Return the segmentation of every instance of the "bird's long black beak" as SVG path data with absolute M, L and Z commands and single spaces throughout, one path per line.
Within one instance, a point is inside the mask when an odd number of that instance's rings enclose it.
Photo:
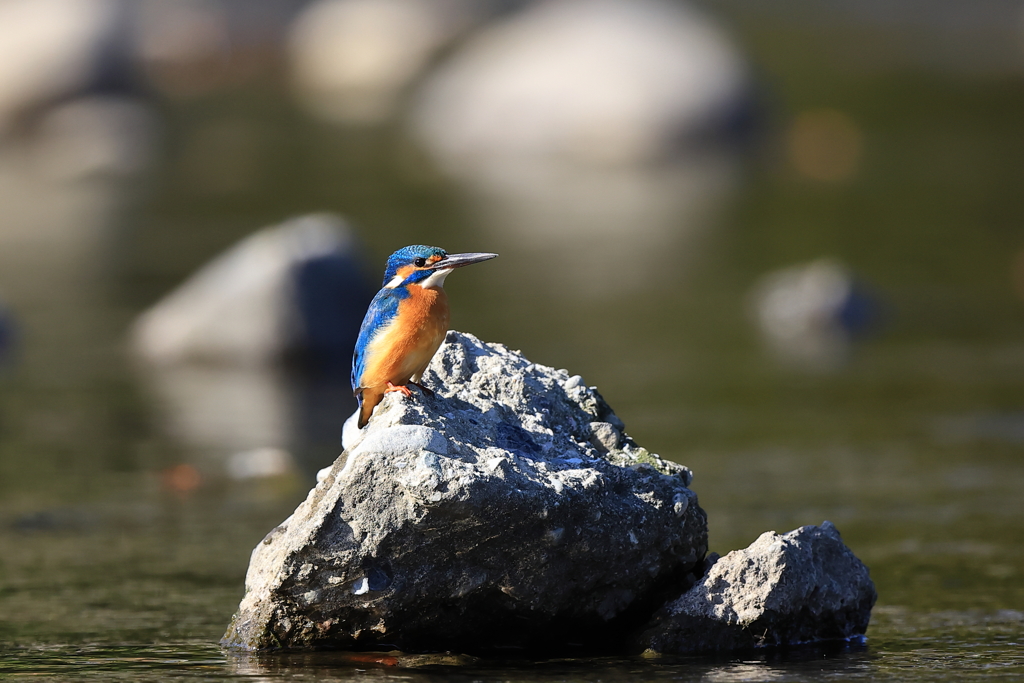
M 432 270 L 437 270 L 452 269 L 465 266 L 495 258 L 499 255 L 495 253 L 463 253 L 461 254 L 451 254 L 437 261 L 430 266 Z

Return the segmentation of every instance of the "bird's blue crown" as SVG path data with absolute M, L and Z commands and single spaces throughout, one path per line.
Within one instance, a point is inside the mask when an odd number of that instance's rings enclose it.
M 422 267 L 428 263 L 447 256 L 447 251 L 438 247 L 422 245 L 411 245 L 394 252 L 387 260 L 383 282 L 386 286 L 397 274 L 399 269 L 406 266 Z M 420 275 L 419 279 L 424 279 L 430 275 L 430 270 L 414 272 L 407 280 L 415 281 L 416 276 Z

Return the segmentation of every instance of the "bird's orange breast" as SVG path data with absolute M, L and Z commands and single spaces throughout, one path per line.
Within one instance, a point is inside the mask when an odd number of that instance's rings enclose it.
M 392 322 L 367 345 L 367 364 L 360 383 L 364 388 L 386 385 L 389 381 L 395 385 L 405 385 L 411 380 L 417 380 L 443 341 L 449 326 L 449 309 L 446 293 L 440 288 L 425 289 L 417 285 L 407 285 L 409 296 L 400 302 L 397 314 Z

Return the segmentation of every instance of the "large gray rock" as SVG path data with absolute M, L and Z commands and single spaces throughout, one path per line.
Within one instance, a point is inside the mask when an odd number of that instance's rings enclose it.
M 736 650 L 854 638 L 864 634 L 877 595 L 867 569 L 844 544 L 834 525 L 826 521 L 820 527 L 806 526 L 782 535 L 767 531 L 746 549 L 734 551 L 710 565 L 701 581 L 659 611 L 638 639 L 640 647 L 660 653 L 673 654 Z
M 647 453 L 622 431 L 623 426 L 598 393 L 564 371 L 534 364 L 517 352 L 451 331 L 423 377 L 436 396 L 387 394 L 356 444 L 351 445 L 293 514 L 253 550 L 244 597 L 222 643 L 245 648 L 394 645 L 407 651 L 451 649 L 465 651 L 507 645 L 527 647 L 592 642 L 619 634 L 624 642 L 628 626 L 647 617 L 668 590 L 702 562 L 707 549 L 706 516 L 689 486 L 690 470 Z

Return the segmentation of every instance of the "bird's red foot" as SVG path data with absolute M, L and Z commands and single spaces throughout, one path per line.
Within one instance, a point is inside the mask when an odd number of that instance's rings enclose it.
M 390 392 L 401 392 L 404 396 L 408 397 L 412 397 L 412 392 L 407 386 L 403 385 L 395 385 L 390 382 L 387 382 L 387 388 L 385 389 L 385 393 Z

